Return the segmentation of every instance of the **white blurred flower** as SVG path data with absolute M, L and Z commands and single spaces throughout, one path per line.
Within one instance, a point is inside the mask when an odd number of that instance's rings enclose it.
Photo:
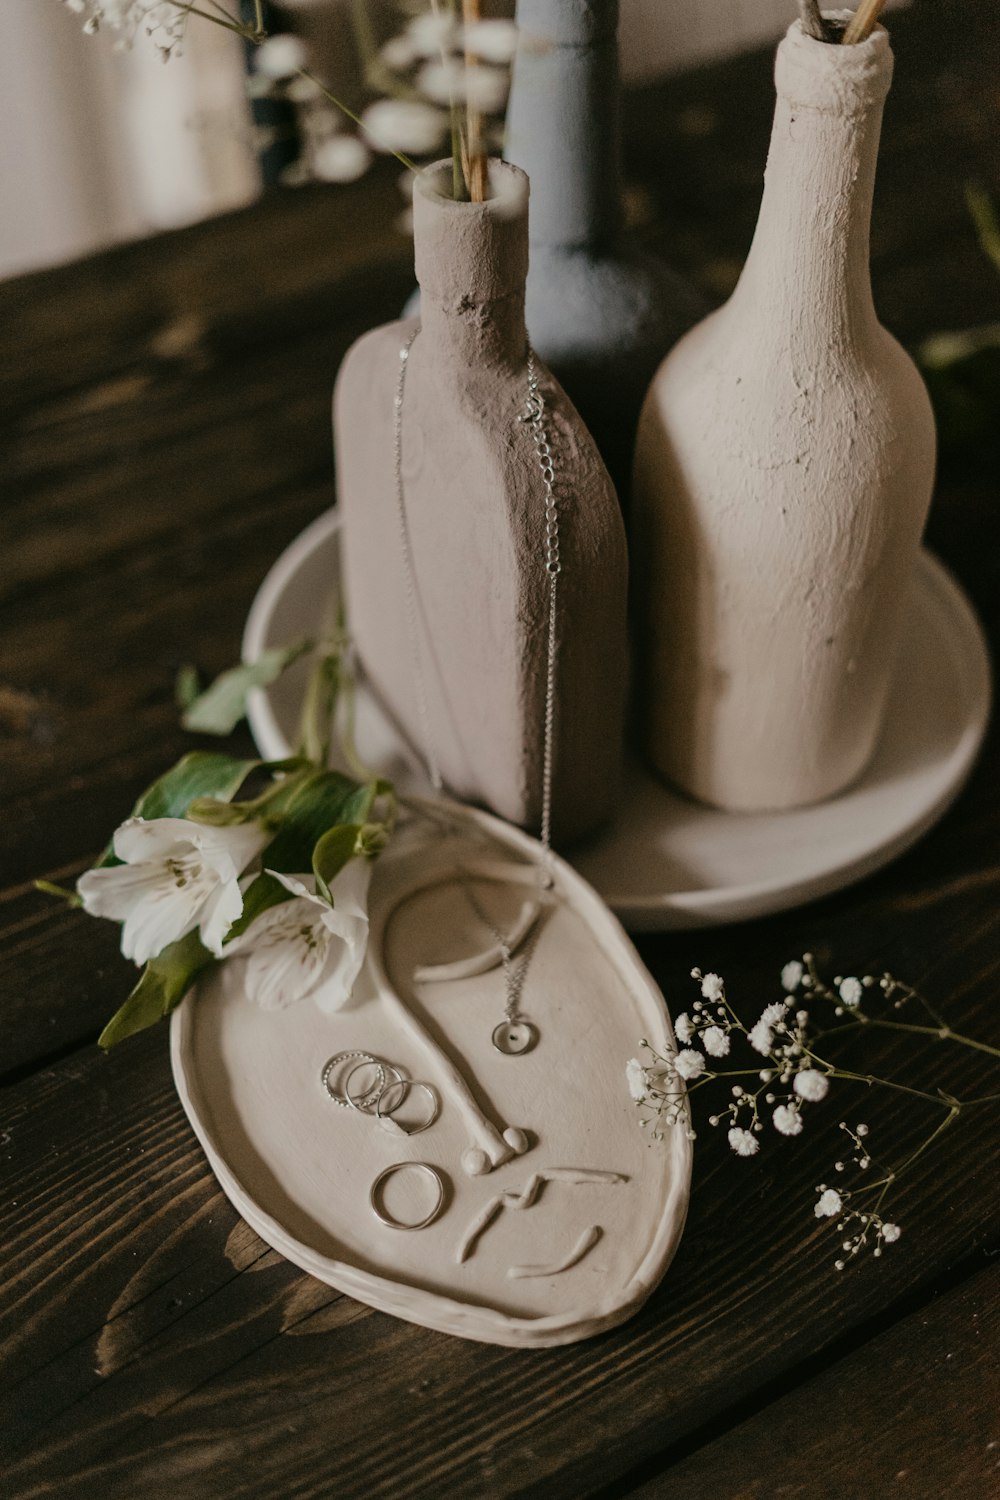
M 712 1057 L 721 1058 L 729 1054 L 730 1050 L 730 1039 L 726 1032 L 719 1026 L 710 1026 L 703 1033 L 701 1039 L 706 1050 Z
M 788 1009 L 787 1004 L 780 1002 L 773 1002 L 765 1008 L 760 1019 L 766 1024 L 770 1026 L 774 1026 L 785 1017 Z
M 863 988 L 860 981 L 855 977 L 847 977 L 841 981 L 839 988 L 839 994 L 843 1004 L 853 1009 L 860 1003 L 863 993 Z
M 344 134 L 335 134 L 320 142 L 311 153 L 311 165 L 313 174 L 322 181 L 343 183 L 354 181 L 364 173 L 372 159 L 370 149 L 356 136 Z
M 829 1090 L 829 1081 L 826 1075 L 813 1068 L 805 1068 L 797 1073 L 793 1081 L 794 1092 L 801 1098 L 809 1102 L 818 1102 L 825 1098 Z
M 724 982 L 718 974 L 710 973 L 702 977 L 701 988 L 702 996 L 711 1001 L 718 1001 L 724 993 Z
M 827 1188 L 821 1194 L 814 1206 L 814 1213 L 817 1218 L 830 1217 L 835 1216 L 841 1212 L 843 1204 L 840 1194 L 835 1189 Z
M 121 952 L 141 966 L 197 927 L 205 947 L 220 957 L 224 937 L 244 908 L 238 876 L 266 845 L 270 837 L 255 823 L 213 828 L 179 818 L 130 819 L 113 834 L 113 851 L 123 864 L 87 871 L 76 884 L 86 912 L 122 922 Z
M 680 1014 L 674 1021 L 674 1031 L 677 1038 L 681 1043 L 688 1043 L 692 1038 L 694 1034 L 694 1027 L 687 1013 Z
M 733 1126 L 728 1133 L 728 1139 L 731 1149 L 738 1155 L 742 1157 L 749 1157 L 755 1155 L 760 1150 L 760 1143 L 758 1137 L 749 1130 Z
M 463 100 L 466 96 L 466 69 L 456 56 L 426 63 L 417 73 L 415 81 L 417 89 L 428 99 L 434 103 L 444 105 Z
M 254 58 L 254 64 L 256 71 L 273 80 L 279 80 L 295 74 L 306 65 L 307 53 L 305 46 L 298 37 L 287 33 L 281 33 L 270 37 L 259 46 Z
M 803 1126 L 801 1114 L 794 1106 L 780 1105 L 775 1110 L 772 1117 L 775 1128 L 783 1135 L 794 1136 L 802 1132 Z
M 466 68 L 464 80 L 464 96 L 470 106 L 486 115 L 496 115 L 503 111 L 509 91 L 509 76 L 505 70 L 478 65 Z
M 705 1067 L 705 1060 L 703 1055 L 696 1050 L 687 1048 L 680 1051 L 674 1060 L 674 1069 L 678 1076 L 686 1080 L 693 1079 L 703 1072 Z
M 440 147 L 447 130 L 447 118 L 443 112 L 425 102 L 385 99 L 375 102 L 366 108 L 361 118 L 362 126 L 373 147 L 384 152 L 400 152 L 425 155 Z
M 380 50 L 380 56 L 385 65 L 395 72 L 403 72 L 410 68 L 420 55 L 414 46 L 409 34 L 403 33 L 388 40 Z
M 226 954 L 245 956 L 244 988 L 249 998 L 262 1008 L 276 1011 L 311 996 L 323 1011 L 337 1011 L 347 1002 L 364 960 L 368 938 L 367 893 L 371 870 L 370 861 L 356 858 L 349 861 L 329 887 L 335 905 L 331 906 L 316 893 L 313 877 L 298 878 L 270 871 L 293 895 L 293 899 L 264 910 L 241 935 L 227 945 Z
M 792 960 L 785 964 L 781 972 L 781 983 L 786 992 L 794 992 L 800 984 L 804 974 L 804 965 L 798 960 Z
M 626 1064 L 626 1078 L 630 1094 L 633 1100 L 641 1101 L 645 1098 L 647 1090 L 646 1073 L 640 1062 L 632 1057 Z
M 469 53 L 486 62 L 502 65 L 510 63 L 517 49 L 518 29 L 514 22 L 501 19 L 488 19 L 470 23 L 464 27 L 462 37 L 465 48 Z
M 454 17 L 450 13 L 430 11 L 417 15 L 409 24 L 404 34 L 416 55 L 429 57 L 455 49 L 459 42 L 459 30 Z
M 882 1224 L 882 1238 L 887 1242 L 891 1243 L 896 1241 L 900 1238 L 901 1230 L 899 1226 L 894 1223 L 888 1222 Z

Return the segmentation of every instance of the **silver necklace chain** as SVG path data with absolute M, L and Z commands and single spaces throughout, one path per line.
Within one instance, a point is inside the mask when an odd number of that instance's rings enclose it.
M 529 342 L 527 350 L 527 393 L 524 409 L 517 419 L 528 428 L 536 455 L 543 488 L 544 514 L 543 563 L 548 582 L 548 604 L 546 678 L 543 737 L 542 802 L 539 839 L 545 860 L 544 885 L 552 886 L 551 820 L 556 691 L 558 578 L 561 572 L 559 520 L 554 457 L 548 435 L 544 397 L 539 384 L 534 354 Z M 434 737 L 420 646 L 420 618 L 412 542 L 406 509 L 402 465 L 402 422 L 406 375 L 410 352 L 421 330 L 418 325 L 401 348 L 394 404 L 393 452 L 397 514 L 404 567 L 404 586 L 418 710 L 424 739 L 424 755 L 429 780 L 437 793 L 445 791 Z M 520 964 L 515 966 L 507 937 L 489 918 L 466 881 L 465 892 L 475 912 L 497 941 L 504 972 L 506 1002 L 504 1030 L 516 1021 L 534 941 L 530 938 Z M 528 1050 L 534 1040 L 533 1032 L 520 1050 Z

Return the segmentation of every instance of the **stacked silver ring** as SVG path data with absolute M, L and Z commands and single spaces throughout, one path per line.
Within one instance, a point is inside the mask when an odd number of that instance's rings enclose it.
M 321 1072 L 321 1080 L 328 1097 L 339 1106 L 373 1116 L 384 1129 L 397 1134 L 414 1135 L 426 1130 L 437 1118 L 440 1106 L 437 1091 L 428 1083 L 407 1078 L 396 1066 L 375 1055 L 360 1050 L 341 1052 L 328 1059 Z M 421 1090 L 429 1102 L 428 1118 L 413 1125 L 405 1125 L 393 1118 L 413 1090 Z M 351 1079 L 362 1069 L 376 1069 L 375 1081 L 358 1096 L 351 1092 Z M 344 1079 L 342 1094 L 336 1092 L 331 1083 L 334 1068 L 352 1059 L 356 1060 Z M 394 1097 L 398 1093 L 398 1099 L 386 1106 L 386 1096 Z

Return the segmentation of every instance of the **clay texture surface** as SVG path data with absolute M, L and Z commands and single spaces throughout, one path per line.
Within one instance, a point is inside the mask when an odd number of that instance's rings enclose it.
M 417 578 L 420 653 L 435 755 L 450 791 L 536 829 L 540 818 L 548 608 L 543 490 L 530 433 L 520 420 L 527 392 L 523 294 L 527 259 L 527 182 L 518 169 L 498 162 L 493 169 L 498 198 L 482 205 L 454 203 L 438 196 L 433 173 L 418 179 L 414 202 L 416 267 L 422 291 L 422 329 L 409 357 L 402 428 L 405 500 Z M 617 498 L 592 439 L 555 379 L 540 365 L 560 502 L 557 709 L 553 812 L 556 837 L 567 841 L 591 832 L 610 816 L 619 789 L 627 667 L 625 539 Z M 344 521 L 344 577 L 350 625 L 370 680 L 412 744 L 426 750 L 406 600 L 406 582 L 396 505 L 393 445 L 393 406 L 401 347 L 413 327 L 403 321 L 366 334 L 348 353 L 338 379 L 334 402 L 338 490 Z
M 503 1057 L 490 1045 L 490 1030 L 505 1005 L 502 971 L 430 984 L 413 984 L 417 966 L 454 959 L 481 944 L 482 927 L 456 877 L 456 856 L 471 870 L 477 896 L 501 923 L 516 917 L 524 887 L 487 878 L 481 860 L 522 865 L 537 854 L 537 845 L 493 818 L 459 809 L 459 833 L 442 834 L 440 820 L 403 835 L 378 861 L 371 884 L 371 949 L 380 961 L 364 970 L 349 1008 L 330 1017 L 307 1002 L 280 1013 L 260 1011 L 242 996 L 234 963 L 230 983 L 199 986 L 172 1021 L 172 1055 L 177 1089 L 222 1186 L 247 1221 L 272 1245 L 308 1272 L 371 1305 L 439 1330 L 511 1346 L 545 1346 L 578 1340 L 620 1322 L 640 1306 L 663 1274 L 681 1233 L 689 1190 L 692 1146 L 681 1129 L 650 1149 L 625 1082 L 624 1066 L 642 1036 L 671 1038 L 663 1000 L 620 926 L 586 884 L 561 861 L 525 987 L 523 1008 L 540 1030 L 538 1047 L 524 1057 Z M 347 1048 L 373 1052 L 437 1088 L 442 1108 L 436 1123 L 411 1141 L 383 1132 L 371 1117 L 331 1104 L 319 1080 L 325 1059 Z M 449 1078 L 385 1002 L 388 984 L 463 1074 L 480 1108 L 498 1127 L 523 1129 L 528 1150 L 485 1175 L 469 1177 L 461 1167 L 470 1139 L 467 1116 L 456 1103 Z M 443 1212 L 427 1229 L 405 1234 L 377 1223 L 368 1204 L 370 1185 L 387 1166 L 401 1160 L 425 1161 L 441 1172 L 446 1188 Z M 420 1219 L 427 1211 L 428 1186 L 419 1173 L 401 1173 L 386 1185 L 386 1208 L 399 1219 Z M 500 1195 L 526 1200 L 519 1211 L 489 1211 Z M 478 1217 L 484 1225 L 473 1246 L 467 1238 Z
M 860 46 L 834 46 L 809 38 L 796 21 L 777 51 L 778 96 L 762 206 L 752 249 L 733 298 L 686 336 L 661 366 L 644 406 L 637 449 L 634 491 L 642 649 L 640 700 L 646 715 L 646 746 L 655 768 L 691 795 L 739 811 L 789 808 L 828 798 L 856 778 L 874 752 L 933 483 L 935 440 L 929 400 L 914 364 L 874 314 L 868 268 L 868 232 L 883 101 L 893 73 L 888 36 L 881 28 Z

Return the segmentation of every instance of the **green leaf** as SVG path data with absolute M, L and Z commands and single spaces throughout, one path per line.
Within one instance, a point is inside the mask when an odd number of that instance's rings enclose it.
M 174 695 L 177 706 L 186 711 L 201 693 L 200 678 L 196 667 L 190 664 L 184 664 L 178 668 L 175 680 L 175 690 Z
M 317 891 L 330 905 L 334 905 L 329 886 L 357 851 L 358 839 L 361 832 L 361 824 L 346 823 L 331 828 L 316 843 L 312 856 L 312 867 L 316 881 Z
M 154 959 L 150 960 L 128 998 L 104 1028 L 98 1040 L 100 1046 L 106 1050 L 128 1037 L 152 1025 L 169 1014 L 182 1000 L 196 977 L 216 962 L 212 954 L 204 947 L 196 930 L 166 948 Z
M 299 874 L 311 870 L 314 845 L 330 830 L 339 824 L 364 822 L 374 798 L 374 783 L 360 785 L 338 771 L 321 771 L 310 776 L 287 808 L 280 831 L 262 857 L 265 866 L 286 874 Z
M 276 779 L 258 797 L 239 802 L 227 802 L 205 797 L 195 799 L 188 807 L 186 817 L 196 822 L 212 826 L 230 826 L 257 820 L 265 824 L 279 820 L 289 804 L 299 792 L 315 768 L 295 758 L 286 762 L 273 764 L 272 769 L 285 769 L 288 773 Z
M 148 819 L 184 816 L 192 801 L 204 795 L 229 801 L 250 773 L 262 765 L 261 761 L 237 759 L 214 752 L 194 751 L 186 755 L 141 794 L 132 811 L 132 816 Z M 110 843 L 94 867 L 100 868 L 120 863 Z
M 223 736 L 230 734 L 245 715 L 247 693 L 254 688 L 270 685 L 298 658 L 314 647 L 311 639 L 302 639 L 287 646 L 267 649 L 252 663 L 243 664 L 225 671 L 202 693 L 187 706 L 182 718 L 182 726 L 190 731 Z

